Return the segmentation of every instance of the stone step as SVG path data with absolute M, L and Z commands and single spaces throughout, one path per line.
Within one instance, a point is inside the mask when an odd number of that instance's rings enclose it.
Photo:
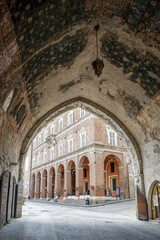
M 62 203 L 75 204 L 81 205 L 85 205 L 86 203 L 85 204 L 85 199 L 77 199 L 79 200 L 71 199 L 58 199 L 57 202 Z

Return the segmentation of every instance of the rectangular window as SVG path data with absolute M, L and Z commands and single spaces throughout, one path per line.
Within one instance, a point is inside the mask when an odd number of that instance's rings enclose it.
M 54 158 L 54 148 L 51 148 L 50 151 L 50 160 L 53 160 Z
M 69 115 L 67 117 L 67 126 L 71 125 L 72 123 L 73 125 L 73 112 L 69 113 Z
M 112 191 L 116 191 L 116 179 L 112 179 Z
M 63 119 L 60 119 L 59 124 L 59 130 L 62 131 L 63 127 Z
M 116 145 L 115 132 L 109 132 L 109 144 L 115 146 Z
M 59 157 L 63 155 L 63 145 L 61 145 L 63 144 L 59 145 Z
M 41 158 L 40 153 L 37 158 L 37 165 L 40 165 L 41 162 Z
M 86 133 L 82 133 L 80 136 L 81 146 L 82 147 L 86 146 Z
M 68 151 L 71 152 L 73 151 L 73 139 L 70 139 L 68 142 Z
M 36 139 L 34 139 L 33 144 L 33 149 L 37 148 L 36 147 Z
M 45 143 L 47 136 L 47 131 L 45 131 L 43 136 L 43 140 Z
M 85 110 L 81 109 L 80 110 L 80 118 L 84 117 L 85 115 Z
M 54 125 L 52 125 L 51 128 L 51 134 L 54 134 Z
M 41 135 L 39 135 L 38 138 L 38 145 L 42 144 L 41 143 Z
M 114 171 L 114 162 L 112 162 L 111 165 L 111 173 L 115 172 Z
M 44 151 L 43 154 L 43 163 L 47 162 L 47 151 Z

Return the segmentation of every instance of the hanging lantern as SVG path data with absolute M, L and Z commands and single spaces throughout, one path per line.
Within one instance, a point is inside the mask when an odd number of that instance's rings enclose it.
M 96 32 L 96 44 L 97 52 L 97 56 L 96 60 L 92 62 L 92 66 L 95 72 L 95 76 L 96 74 L 99 78 L 100 74 L 101 76 L 102 70 L 104 66 L 103 60 L 99 59 L 98 54 L 98 35 L 99 25 L 96 25 L 94 28 L 94 29 Z

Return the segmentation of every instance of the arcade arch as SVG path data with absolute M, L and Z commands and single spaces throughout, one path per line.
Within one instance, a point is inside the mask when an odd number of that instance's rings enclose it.
M 119 161 L 116 159 L 118 158 L 113 155 L 109 155 L 105 158 L 104 165 L 104 170 L 105 188 L 107 192 L 106 191 L 106 195 L 114 197 L 116 197 L 116 188 L 120 188 L 119 170 L 119 166 L 120 160 Z
M 67 175 L 67 195 L 76 195 L 76 168 L 75 163 L 72 159 L 68 164 Z
M 59 197 L 63 197 L 65 192 L 66 192 L 66 189 L 64 189 L 65 179 L 64 165 L 62 164 L 61 163 L 58 167 L 57 174 L 57 194 Z
M 86 194 L 90 194 L 90 166 L 88 157 L 84 156 L 80 159 L 79 164 L 79 194 L 81 195 Z
M 150 187 L 148 199 L 148 209 L 149 219 L 157 220 L 160 219 L 160 181 L 155 180 L 151 185 Z

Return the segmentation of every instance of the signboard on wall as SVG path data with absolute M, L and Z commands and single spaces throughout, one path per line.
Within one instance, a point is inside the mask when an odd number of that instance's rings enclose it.
M 106 188 L 106 196 L 110 196 L 110 189 L 108 188 Z
M 116 190 L 116 196 L 120 196 L 120 188 L 117 187 Z

